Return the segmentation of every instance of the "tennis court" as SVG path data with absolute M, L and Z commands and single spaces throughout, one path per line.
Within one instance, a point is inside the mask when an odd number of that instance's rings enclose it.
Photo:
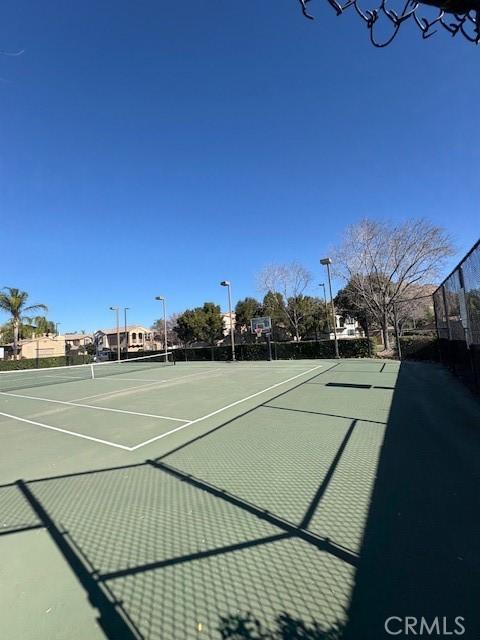
M 385 638 L 384 621 L 388 616 L 418 615 L 467 616 L 469 637 L 476 637 L 479 569 L 475 553 L 479 530 L 478 475 L 480 410 L 477 402 L 439 366 L 370 360 L 309 360 L 229 363 L 209 362 L 173 363 L 158 361 L 78 368 L 0 373 L 1 484 L 0 491 L 0 564 L 3 575 L 0 596 L 2 636 L 12 638 L 110 639 L 271 638 Z

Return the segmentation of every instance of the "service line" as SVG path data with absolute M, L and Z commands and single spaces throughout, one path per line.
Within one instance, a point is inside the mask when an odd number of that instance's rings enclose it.
M 107 445 L 113 447 L 128 451 L 134 450 L 130 447 L 91 436 L 75 432 L 65 429 L 49 425 L 6 413 L 0 411 L 0 415 L 13 420 L 29 424 L 46 429 L 51 430 L 65 434 Z
M 235 406 L 276 388 L 319 369 L 324 367 L 322 364 L 287 379 L 270 386 L 262 390 L 229 404 L 201 417 L 200 417 L 169 431 L 149 439 L 130 448 L 132 451 L 157 441 L 194 424 L 196 424 Z
M 186 419 L 181 419 L 173 417 L 126 410 L 104 407 L 85 404 L 76 402 L 57 400 L 33 396 L 10 393 L 11 392 L 0 392 L 0 395 L 37 401 L 57 404 L 83 408 L 110 412 L 126 414 L 145 417 L 190 423 L 190 421 Z

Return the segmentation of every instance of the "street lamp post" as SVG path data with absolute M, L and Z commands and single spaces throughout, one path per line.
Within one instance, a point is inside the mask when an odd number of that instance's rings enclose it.
M 326 316 L 327 328 L 329 331 L 329 327 L 328 310 L 327 301 L 325 285 L 324 283 L 319 283 L 319 287 L 321 287 L 323 288 L 324 298 L 325 310 Z
M 333 330 L 334 334 L 335 350 L 335 358 L 339 358 L 339 352 L 337 335 L 336 328 L 336 320 L 335 309 L 333 300 L 331 283 L 330 264 L 332 264 L 332 259 L 328 257 L 320 260 L 320 264 L 321 264 L 327 267 L 327 271 L 329 288 L 331 305 L 332 310 Z
M 119 362 L 121 358 L 120 351 L 120 336 L 119 315 L 119 307 L 117 306 L 111 306 L 110 309 L 111 310 L 116 312 L 116 322 L 117 344 L 117 359 Z
M 58 330 L 58 326 L 62 323 L 59 322 L 56 322 L 55 325 L 55 333 L 57 338 L 59 334 Z
M 164 327 L 164 343 L 165 361 L 167 361 L 168 357 L 167 333 L 167 326 L 166 305 L 166 300 L 164 296 L 156 296 L 155 300 L 161 301 L 163 305 Z
M 233 318 L 232 314 L 231 291 L 231 284 L 229 280 L 225 280 L 220 282 L 221 286 L 227 287 L 228 291 L 229 316 L 230 320 L 231 347 L 232 355 L 232 362 L 235 362 L 236 358 L 235 357 L 234 329 Z
M 131 309 L 125 306 L 124 311 L 124 324 L 125 344 L 125 358 L 128 358 L 128 354 L 129 344 L 127 326 L 127 311 Z

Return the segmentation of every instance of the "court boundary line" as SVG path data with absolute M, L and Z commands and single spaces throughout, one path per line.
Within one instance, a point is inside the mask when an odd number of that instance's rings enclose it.
M 8 414 L 4 412 L 0 412 L 0 416 L 3 416 L 18 421 L 29 424 L 46 429 L 55 431 L 84 439 L 128 451 L 132 450 L 129 446 L 123 445 L 84 434 L 82 434 L 58 427 L 56 427 L 21 417 Z
M 226 410 L 278 387 L 294 380 L 304 375 L 306 375 L 323 367 L 323 365 L 317 365 L 317 366 L 298 374 L 283 381 L 279 382 L 264 389 L 227 405 L 178 427 L 167 432 L 151 438 L 132 447 L 131 452 L 166 437 L 185 428 L 198 423 Z
M 72 401 L 65 401 L 26 395 L 18 394 L 7 392 L 0 392 L 1 396 L 13 397 L 38 401 L 57 404 L 90 409 L 102 411 L 106 411 L 125 414 L 169 420 L 189 423 L 190 419 L 181 419 L 173 417 L 146 413 L 120 409 L 83 404 Z

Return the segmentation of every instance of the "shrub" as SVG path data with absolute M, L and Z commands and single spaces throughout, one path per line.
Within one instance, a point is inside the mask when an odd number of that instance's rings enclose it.
M 405 336 L 400 338 L 400 346 L 402 354 L 402 358 L 410 360 L 435 361 L 439 361 L 439 356 L 438 339 L 434 336 Z
M 14 360 L 0 360 L 0 371 L 17 370 L 39 368 L 46 368 L 70 365 L 77 365 L 91 362 L 92 358 L 87 355 L 84 356 L 80 355 L 78 356 L 61 356 L 26 359 Z
M 323 341 L 295 342 L 272 342 L 272 357 L 278 359 L 318 359 L 335 357 L 334 340 L 325 340 Z M 339 349 L 340 357 L 349 358 L 369 357 L 369 339 L 365 338 L 339 340 Z M 268 345 L 264 341 L 252 344 L 240 344 L 235 346 L 236 358 L 241 361 L 266 360 L 268 356 Z M 208 361 L 212 359 L 212 348 L 198 347 L 199 348 L 175 349 L 175 355 L 177 361 Z M 231 359 L 231 346 L 214 347 L 214 361 L 226 361 Z M 371 357 L 375 355 L 375 341 L 370 339 Z

